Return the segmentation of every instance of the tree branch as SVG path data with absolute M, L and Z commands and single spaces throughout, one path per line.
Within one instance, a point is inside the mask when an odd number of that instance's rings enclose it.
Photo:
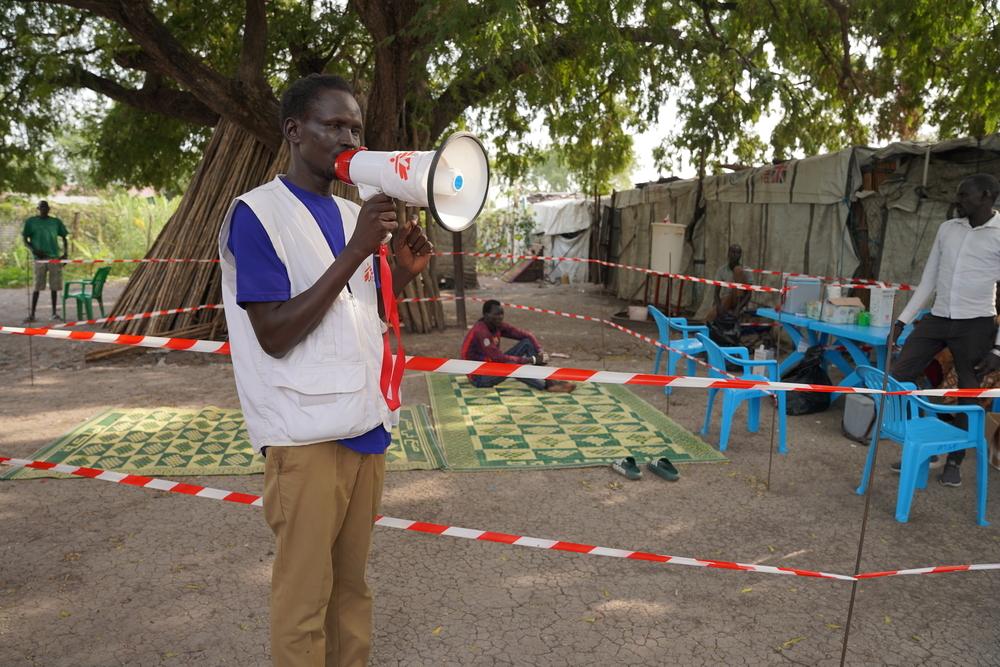
M 240 62 L 237 75 L 238 79 L 246 83 L 255 83 L 263 79 L 263 69 L 265 64 L 267 39 L 267 21 L 264 0 L 246 0 L 246 13 L 240 57 Z
M 434 137 L 438 136 L 467 108 L 520 77 L 535 72 L 540 64 L 545 65 L 571 59 L 579 55 L 586 44 L 571 33 L 563 33 L 538 48 L 527 47 L 513 53 L 493 77 L 482 77 L 483 71 L 478 69 L 466 73 L 452 81 L 434 103 L 435 111 L 430 133 Z M 664 44 L 669 41 L 674 47 L 681 42 L 680 32 L 669 28 L 661 35 L 646 27 L 621 28 L 618 33 L 630 42 L 648 44 Z
M 854 84 L 855 88 L 859 88 L 858 83 L 854 76 L 851 63 L 849 35 L 849 7 L 839 0 L 826 0 L 829 5 L 838 18 L 840 24 L 841 42 L 842 46 L 841 71 L 839 85 L 843 91 L 846 87 L 848 79 Z
M 155 74 L 147 75 L 147 83 L 139 90 L 128 88 L 112 80 L 93 73 L 78 65 L 71 65 L 63 76 L 56 78 L 55 82 L 66 86 L 86 88 L 141 111 L 156 113 L 175 118 L 197 125 L 212 127 L 219 121 L 219 115 L 203 104 L 191 93 L 164 87 L 159 76 Z
M 260 141 L 276 152 L 281 140 L 277 119 L 277 101 L 262 75 L 251 81 L 229 79 L 209 66 L 186 49 L 156 16 L 145 0 L 32 0 L 44 4 L 57 4 L 84 10 L 112 21 L 127 31 L 134 41 L 156 64 L 156 69 L 175 81 L 220 116 L 227 117 L 251 133 Z

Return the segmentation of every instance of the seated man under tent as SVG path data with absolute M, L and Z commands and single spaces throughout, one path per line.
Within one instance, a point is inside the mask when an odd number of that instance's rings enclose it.
M 483 306 L 483 315 L 468 332 L 463 342 L 461 350 L 461 358 L 467 360 L 517 364 L 546 365 L 548 358 L 537 339 L 529 332 L 504 323 L 504 311 L 502 306 L 497 300 L 487 300 Z M 575 388 L 575 384 L 568 382 L 523 378 L 515 378 L 536 389 L 563 393 L 572 392 Z M 470 382 L 475 386 L 481 388 L 493 387 L 508 378 L 500 376 L 468 375 Z M 519 341 L 505 352 L 501 351 L 502 337 Z
M 731 288 L 725 288 L 715 285 L 713 289 L 713 304 L 704 320 L 709 326 L 711 337 L 721 345 L 740 345 L 740 328 L 739 321 L 749 304 L 753 292 Z M 728 250 L 727 263 L 721 266 L 714 276 L 714 280 L 738 283 L 748 283 L 747 273 L 741 264 L 742 248 L 739 244 L 731 244 Z

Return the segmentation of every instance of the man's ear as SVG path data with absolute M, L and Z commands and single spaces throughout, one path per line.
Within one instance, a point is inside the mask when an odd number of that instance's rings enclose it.
M 285 119 L 282 129 L 284 137 L 290 144 L 295 144 L 299 143 L 299 120 L 293 117 L 290 117 Z

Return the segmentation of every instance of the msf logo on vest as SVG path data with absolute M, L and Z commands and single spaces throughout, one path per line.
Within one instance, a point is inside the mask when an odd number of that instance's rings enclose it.
M 373 282 L 373 269 L 371 263 L 365 266 L 363 274 L 363 282 Z

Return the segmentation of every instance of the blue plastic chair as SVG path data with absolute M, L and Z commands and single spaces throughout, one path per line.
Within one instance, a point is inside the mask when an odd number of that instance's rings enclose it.
M 932 455 L 945 455 L 951 452 L 975 448 L 977 462 L 977 523 L 982 526 L 989 525 L 985 518 L 988 469 L 987 445 L 985 439 L 985 413 L 980 406 L 955 406 L 934 404 L 918 396 L 889 395 L 884 400 L 885 412 L 880 437 L 899 443 L 902 447 L 901 468 L 895 515 L 896 521 L 907 522 L 915 489 L 926 489 L 929 473 L 929 460 Z M 866 387 L 882 390 L 884 373 L 872 367 L 860 366 L 857 371 Z M 860 496 L 865 493 L 872 467 L 878 433 L 873 434 L 860 485 L 856 491 Z M 966 414 L 968 422 L 965 430 L 936 418 L 937 414 Z M 914 384 L 899 382 L 890 376 L 887 385 L 888 391 L 900 391 L 914 388 Z M 881 403 L 881 396 L 874 396 L 876 411 Z
M 697 333 L 696 337 L 703 344 L 710 365 L 718 370 L 709 369 L 709 377 L 724 379 L 733 379 L 720 371 L 727 369 L 727 364 L 741 367 L 743 371 L 729 372 L 740 379 L 779 381 L 779 368 L 777 360 L 751 360 L 749 350 L 743 347 L 720 347 L 705 334 Z M 749 400 L 747 424 L 748 431 L 756 433 L 759 429 L 761 398 L 772 396 L 763 390 L 753 389 L 709 389 L 705 418 L 700 434 L 707 435 L 710 426 L 713 404 L 717 393 L 722 392 L 723 398 L 719 450 L 726 451 L 734 414 L 742 402 Z M 777 416 L 779 432 L 778 453 L 787 454 L 786 433 L 786 391 L 776 391 L 777 403 Z M 767 376 L 757 375 L 750 372 L 751 367 L 762 367 L 766 370 Z
M 678 361 L 682 358 L 681 352 L 694 356 L 705 353 L 704 347 L 701 342 L 692 336 L 697 333 L 708 335 L 708 327 L 700 325 L 688 325 L 686 318 L 669 318 L 654 305 L 648 305 L 648 311 L 653 318 L 657 326 L 659 334 L 659 341 L 673 349 L 665 350 L 661 347 L 657 346 L 653 369 L 653 374 L 659 374 L 660 365 L 663 353 L 667 352 L 667 375 L 675 375 Z M 697 372 L 696 361 L 686 357 L 688 376 L 694 376 Z M 672 387 L 664 386 L 664 394 L 669 395 L 672 391 Z M 671 339 L 671 334 L 674 330 L 680 334 L 679 338 Z

